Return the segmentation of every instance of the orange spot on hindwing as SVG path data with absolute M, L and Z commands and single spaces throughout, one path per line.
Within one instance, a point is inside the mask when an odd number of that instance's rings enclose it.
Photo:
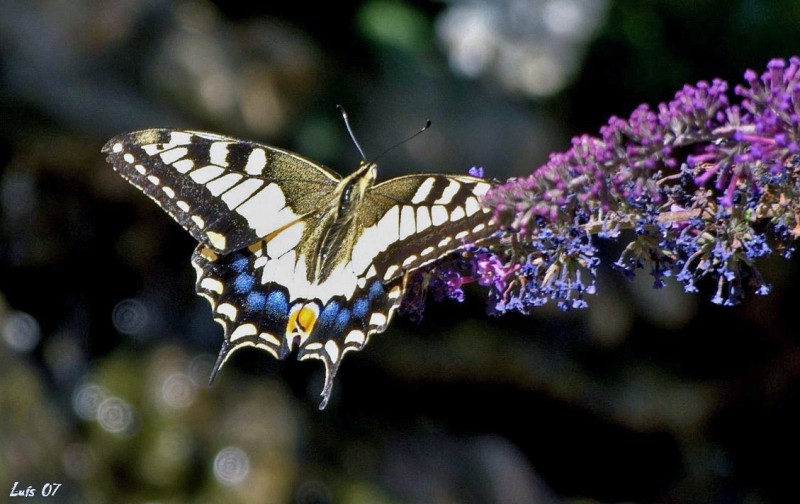
M 319 313 L 319 306 L 314 302 L 308 302 L 298 301 L 291 307 L 286 328 L 286 339 L 290 348 L 294 347 L 295 338 L 299 338 L 299 346 L 301 346 L 310 335 L 318 319 Z
M 308 306 L 304 306 L 298 313 L 297 320 L 297 325 L 302 331 L 310 333 L 313 329 L 315 323 L 317 319 L 317 309 L 316 305 L 310 305 L 314 308 L 309 308 Z

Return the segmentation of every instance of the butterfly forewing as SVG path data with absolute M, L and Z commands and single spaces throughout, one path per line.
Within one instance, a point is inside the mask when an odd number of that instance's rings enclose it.
M 375 276 L 385 281 L 394 279 L 407 272 L 432 262 L 468 244 L 474 243 L 491 235 L 493 231 L 489 225 L 490 217 L 487 210 L 481 207 L 480 199 L 491 186 L 487 181 L 473 177 L 435 174 L 422 174 L 399 177 L 382 183 L 370 189 L 368 201 L 360 217 L 359 237 L 353 249 L 354 270 L 368 272 L 371 267 Z
M 155 201 L 200 242 L 218 252 L 226 253 L 243 248 L 324 205 L 330 199 L 340 177 L 328 169 L 287 151 L 251 142 L 242 141 L 208 133 L 162 129 L 152 129 L 121 135 L 110 140 L 102 150 L 108 154 L 108 160 L 121 175 Z

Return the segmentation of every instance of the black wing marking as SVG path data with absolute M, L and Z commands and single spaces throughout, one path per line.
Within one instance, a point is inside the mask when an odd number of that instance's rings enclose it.
M 243 141 L 208 133 L 165 129 L 151 129 L 120 135 L 110 140 L 103 148 L 115 170 L 157 203 L 200 242 L 220 253 L 227 253 L 244 247 L 326 204 L 330 199 L 340 177 L 335 172 L 291 152 L 252 142 Z

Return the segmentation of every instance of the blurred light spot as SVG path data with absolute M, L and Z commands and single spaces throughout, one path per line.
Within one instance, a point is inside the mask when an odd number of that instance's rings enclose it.
M 215 120 L 225 119 L 235 112 L 238 90 L 238 79 L 235 60 L 231 58 L 230 46 L 217 40 L 213 34 L 200 31 L 176 31 L 164 42 L 160 52 L 152 61 L 153 77 L 159 85 L 174 94 L 179 102 Z
M 20 352 L 28 352 L 34 349 L 40 340 L 41 335 L 40 331 L 40 327 L 36 319 L 27 313 L 19 311 L 12 311 L 5 319 L 2 326 L 2 335 L 7 344 L 13 349 Z
M 483 75 L 498 80 L 507 90 L 533 97 L 549 96 L 566 87 L 577 71 L 587 43 L 604 20 L 608 5 L 608 0 L 497 0 L 493 2 L 454 1 L 438 18 L 436 27 L 438 36 L 445 46 L 451 66 L 455 72 L 473 78 Z
M 133 408 L 126 402 L 118 397 L 109 397 L 100 403 L 97 410 L 97 420 L 102 427 L 107 431 L 113 433 L 123 433 L 131 429 L 133 422 Z
M 427 23 L 425 17 L 408 3 L 386 0 L 373 0 L 363 5 L 358 14 L 358 21 L 362 32 L 367 36 L 378 42 L 400 49 L 412 51 L 423 45 L 427 35 Z
M 229 113 L 236 103 L 236 83 L 232 77 L 227 73 L 222 71 L 213 71 L 206 74 L 198 81 L 198 85 L 200 97 L 205 104 L 208 112 L 218 117 L 223 117 Z
M 285 127 L 288 117 L 281 92 L 275 80 L 275 72 L 269 65 L 259 62 L 250 62 L 241 69 L 240 89 L 238 94 L 240 111 L 243 119 L 249 128 L 263 135 L 276 135 Z
M 74 443 L 67 446 L 63 451 L 61 457 L 63 468 L 67 475 L 75 479 L 86 479 L 94 474 L 96 465 L 96 457 L 90 445 L 81 443 Z
M 214 475 L 218 481 L 226 485 L 234 485 L 243 481 L 248 474 L 250 469 L 249 459 L 246 453 L 238 447 L 230 446 L 221 450 L 215 457 L 213 469 Z
M 219 14 L 210 2 L 192 1 L 186 1 L 184 2 L 178 2 L 175 6 L 175 15 L 174 19 L 180 27 L 191 33 L 201 34 L 212 31 L 218 22 Z
M 466 76 L 473 78 L 479 76 L 489 65 L 495 53 L 495 39 L 496 21 L 490 9 L 477 5 L 450 8 L 447 14 L 443 16 L 437 26 L 439 38 L 445 41 L 448 47 L 450 63 L 454 70 Z
M 72 403 L 73 409 L 78 416 L 84 420 L 97 420 L 99 405 L 109 396 L 101 386 L 95 384 L 87 383 L 77 388 L 73 395 Z
M 113 324 L 118 331 L 123 334 L 134 336 L 141 334 L 147 325 L 149 314 L 147 308 L 141 301 L 134 299 L 126 299 L 119 302 L 114 308 L 112 314 L 112 320 Z
M 206 354 L 202 354 L 195 357 L 190 361 L 188 373 L 189 377 L 195 386 L 208 386 L 212 369 L 215 363 L 216 357 Z
M 545 50 L 536 51 L 519 48 L 519 50 L 508 51 L 500 68 L 500 77 L 509 89 L 521 91 L 530 96 L 548 96 L 555 93 L 565 85 L 567 68 L 564 59 L 559 60 Z
M 545 24 L 552 33 L 561 36 L 578 40 L 584 39 L 586 35 L 592 31 L 592 27 L 587 15 L 588 13 L 581 1 L 569 0 L 551 0 L 545 4 L 542 13 L 542 17 Z
M 311 480 L 305 482 L 300 485 L 297 491 L 297 495 L 295 501 L 298 504 L 327 504 L 332 502 L 330 489 L 323 483 L 315 480 Z
M 193 403 L 196 396 L 196 388 L 192 380 L 188 375 L 181 373 L 173 373 L 164 380 L 161 391 L 162 399 L 167 406 L 173 409 L 182 409 L 188 407 Z

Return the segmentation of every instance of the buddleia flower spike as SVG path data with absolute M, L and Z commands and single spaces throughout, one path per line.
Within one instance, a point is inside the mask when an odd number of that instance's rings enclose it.
M 490 313 L 500 314 L 509 311 L 524 312 L 552 300 L 565 310 L 586 307 L 586 295 L 595 293 L 599 258 L 597 240 L 622 240 L 626 247 L 612 266 L 631 277 L 640 269 L 648 269 L 658 289 L 672 276 L 689 292 L 697 292 L 697 283 L 706 278 L 715 284 L 711 300 L 718 305 L 738 304 L 748 290 L 764 296 L 771 288 L 755 266 L 758 259 L 777 252 L 790 257 L 800 228 L 800 152 L 800 58 L 771 60 L 761 75 L 749 69 L 731 94 L 727 82 L 718 79 L 685 86 L 669 101 L 653 108 L 642 104 L 627 119 L 612 117 L 597 136 L 583 135 L 573 138 L 569 150 L 551 155 L 547 163 L 526 177 L 513 179 L 488 191 L 483 204 L 493 209 L 498 227 L 507 230 L 503 241 L 473 254 L 470 268 L 458 263 L 451 268 L 489 287 Z M 447 266 L 438 266 L 437 274 L 448 276 Z

